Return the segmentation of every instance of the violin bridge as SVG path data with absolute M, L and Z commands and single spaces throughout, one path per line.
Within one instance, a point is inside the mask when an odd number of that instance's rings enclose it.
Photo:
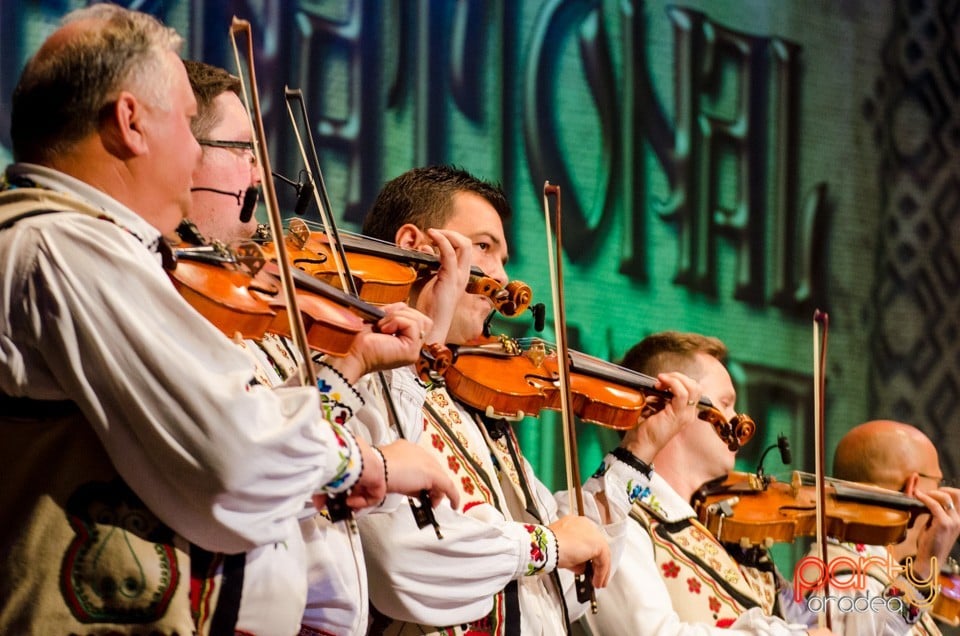
M 531 347 L 524 352 L 524 354 L 537 368 L 541 367 L 543 361 L 547 356 L 546 348 L 542 342 L 535 342 Z

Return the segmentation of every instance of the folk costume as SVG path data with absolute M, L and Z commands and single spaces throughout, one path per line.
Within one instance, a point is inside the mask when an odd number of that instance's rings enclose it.
M 435 511 L 444 538 L 439 541 L 432 531 L 418 529 L 410 512 L 399 508 L 387 515 L 369 515 L 359 520 L 368 569 L 371 599 L 376 611 L 374 632 L 389 634 L 563 634 L 585 608 L 577 603 L 572 588 L 573 578 L 567 570 L 557 570 L 557 540 L 547 525 L 558 518 L 558 499 L 534 475 L 521 453 L 512 430 L 506 422 L 484 418 L 455 401 L 442 386 L 425 387 L 408 369 L 393 370 L 391 385 L 408 436 L 430 452 L 450 471 L 460 491 L 462 513 L 442 504 Z M 594 492 L 604 487 L 623 494 L 609 497 L 615 521 L 605 527 L 615 564 L 629 508 L 627 483 L 641 478 L 634 469 L 620 463 L 605 476 L 609 482 L 595 484 Z M 600 519 L 594 500 L 587 494 L 588 517 Z
M 306 501 L 299 519 L 299 529 L 306 547 L 307 586 L 305 608 L 299 627 L 300 636 L 340 636 L 365 634 L 368 628 L 369 612 L 366 572 L 360 536 L 354 524 L 344 521 L 332 522 L 326 510 L 318 512 L 310 501 Z M 324 356 L 313 357 L 321 396 L 321 404 L 328 418 L 347 422 L 349 428 L 362 432 L 369 428 L 384 428 L 383 408 L 369 376 L 362 379 L 356 386 L 350 387 L 324 361 Z M 296 376 L 300 356 L 289 339 L 273 334 L 266 334 L 261 340 L 242 340 L 237 343 L 255 363 L 255 375 L 260 382 L 269 386 L 281 386 Z M 278 579 L 266 569 L 258 578 L 267 581 Z M 357 515 L 368 514 L 364 510 Z
M 648 486 L 636 491 L 624 551 L 620 565 L 607 587 L 598 591 L 598 602 L 603 609 L 596 615 L 585 615 L 584 622 L 592 634 L 665 635 L 804 635 L 807 626 L 789 624 L 772 614 L 777 598 L 773 573 L 741 567 L 698 520 L 691 506 L 679 496 L 667 482 L 654 472 Z
M 310 492 L 343 492 L 356 482 L 362 469 L 357 443 L 348 431 L 321 418 L 318 391 L 312 387 L 271 390 L 255 383 L 250 361 L 178 295 L 160 264 L 164 245 L 158 231 L 138 215 L 92 186 L 51 169 L 18 163 L 8 168 L 6 188 L 0 199 L 0 367 L 0 459 L 8 485 L 0 496 L 0 633 L 108 633 L 204 634 L 236 626 L 246 553 L 264 545 L 266 556 L 277 545 L 299 556 L 304 549 L 294 521 Z M 279 585 L 266 590 L 277 634 L 291 617 L 299 622 L 303 598 Z M 294 585 L 306 585 L 302 566 Z

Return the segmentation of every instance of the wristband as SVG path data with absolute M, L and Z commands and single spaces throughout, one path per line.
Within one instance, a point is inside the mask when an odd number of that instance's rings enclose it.
M 377 446 L 372 446 L 372 449 L 377 452 L 380 457 L 383 466 L 384 476 L 384 481 L 385 491 L 384 498 L 379 502 L 378 506 L 382 506 L 385 502 L 387 498 L 388 475 L 387 464 L 385 457 L 381 450 Z
M 623 447 L 616 447 L 611 453 L 614 457 L 642 474 L 648 478 L 652 475 L 654 468 L 652 464 L 648 464 Z

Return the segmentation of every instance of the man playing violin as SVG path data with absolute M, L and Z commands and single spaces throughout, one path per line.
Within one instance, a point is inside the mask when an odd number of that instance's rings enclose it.
M 875 420 L 856 426 L 845 434 L 835 451 L 833 476 L 838 479 L 875 485 L 916 498 L 929 510 L 915 519 L 902 542 L 888 546 L 830 542 L 827 560 L 845 557 L 855 564 L 874 556 L 875 563 L 863 570 L 865 586 L 843 589 L 832 587 L 826 591 L 835 598 L 877 597 L 885 602 L 872 604 L 876 611 L 840 611 L 837 601 L 826 602 L 834 631 L 839 634 L 867 634 L 888 635 L 941 633 L 930 613 L 940 567 L 944 564 L 960 533 L 960 489 L 941 486 L 943 478 L 936 447 L 922 431 L 908 424 L 886 420 Z M 904 564 L 911 560 L 911 566 L 901 574 L 879 564 L 884 563 Z M 837 571 L 837 581 L 845 581 L 855 574 L 849 567 Z M 819 618 L 811 610 L 808 597 L 804 618 L 812 624 Z M 819 557 L 819 551 L 815 545 L 809 554 Z
M 223 242 L 250 239 L 258 229 L 255 219 L 243 211 L 245 190 L 260 185 L 262 174 L 253 156 L 250 121 L 241 99 L 240 79 L 221 68 L 188 59 L 184 62 L 198 105 L 191 127 L 204 152 L 193 174 L 193 207 L 189 217 L 204 238 Z M 353 524 L 344 521 L 332 522 L 325 511 L 322 515 L 309 505 L 298 522 L 307 548 L 308 580 L 306 607 L 300 626 L 301 634 L 322 633 L 365 634 L 368 621 L 367 584 L 360 539 Z M 300 357 L 287 338 L 267 333 L 262 339 L 238 342 L 256 364 L 258 380 L 269 386 L 279 386 L 296 375 L 296 364 Z M 241 608 L 238 628 L 260 634 L 273 615 L 272 608 L 264 608 L 256 592 L 262 585 L 278 586 L 290 581 L 283 558 L 261 559 L 249 564 L 245 581 L 252 588 Z M 349 422 L 350 428 L 384 427 L 386 415 L 372 390 L 368 375 L 346 392 L 353 395 L 355 417 Z M 351 373 L 345 365 L 348 360 L 330 356 L 316 356 L 318 375 L 331 390 L 343 385 L 337 374 L 347 376 Z M 420 449 L 402 441 L 381 446 L 391 475 L 403 469 L 404 461 L 393 462 L 397 453 L 416 456 L 429 465 L 437 462 Z M 432 320 L 401 302 L 385 308 L 394 316 L 411 321 L 422 333 L 432 329 Z M 349 356 L 367 356 L 379 335 L 359 340 Z M 372 511 L 376 512 L 387 506 L 383 503 Z
M 440 384 L 425 386 L 410 371 L 398 369 L 391 372 L 391 390 L 399 407 L 403 434 L 433 453 L 450 472 L 461 491 L 463 514 L 442 506 L 436 512 L 445 537 L 439 542 L 419 532 L 408 515 L 371 515 L 359 520 L 371 583 L 371 599 L 379 614 L 373 626 L 376 633 L 487 633 L 560 634 L 584 609 L 569 597 L 573 572 L 592 559 L 594 569 L 593 585 L 603 587 L 611 569 L 611 551 L 616 551 L 626 523 L 628 485 L 640 477 L 634 468 L 619 461 L 606 477 L 609 483 L 619 480 L 618 495 L 611 494 L 603 527 L 584 517 L 559 515 L 557 498 L 533 475 L 507 422 L 486 417 L 462 404 Z M 364 223 L 364 233 L 410 249 L 433 250 L 435 227 L 464 235 L 473 266 L 505 285 L 508 250 L 503 225 L 511 210 L 500 189 L 461 170 L 444 166 L 413 169 L 385 184 Z M 433 280 L 415 289 L 409 302 L 431 313 L 436 325 L 450 324 L 439 336 L 448 344 L 464 344 L 481 338 L 485 321 L 492 308 L 488 299 L 465 292 L 468 270 L 463 269 L 456 281 Z M 594 518 L 601 519 L 598 503 L 588 496 L 588 507 Z M 684 387 L 670 384 L 686 400 Z
M 7 167 L 0 197 L 0 342 L 0 457 L 8 483 L 0 499 L 0 633 L 230 633 L 234 628 L 245 553 L 280 542 L 303 551 L 288 523 L 312 495 L 348 493 L 346 504 L 355 508 L 377 504 L 386 492 L 385 467 L 378 453 L 321 413 L 315 388 L 269 390 L 253 381 L 253 364 L 176 293 L 160 263 L 166 251 L 162 236 L 172 231 L 189 210 L 192 173 L 201 151 L 188 127 L 197 107 L 179 56 L 181 37 L 149 16 L 104 3 L 71 13 L 26 64 L 12 99 L 12 139 L 16 164 Z M 415 493 L 428 486 L 456 497 L 445 475 L 417 459 L 390 488 Z M 421 342 L 410 324 L 398 332 L 404 360 L 414 359 Z M 285 606 L 279 604 L 273 620 L 286 625 Z
M 676 401 L 626 433 L 616 454 L 639 465 L 649 478 L 637 484 L 632 493 L 633 505 L 622 562 L 607 588 L 598 593 L 601 612 L 583 619 L 592 634 L 668 635 L 673 634 L 806 634 L 804 625 L 791 625 L 774 615 L 777 595 L 774 573 L 741 567 L 698 520 L 689 500 L 703 483 L 728 474 L 734 467 L 735 455 L 707 422 L 697 417 L 699 400 L 704 396 L 728 419 L 735 416 L 736 393 L 724 363 L 728 350 L 719 339 L 690 333 L 664 332 L 647 337 L 628 352 L 621 365 L 651 376 L 671 372 L 682 378 L 685 401 Z M 652 437 L 646 429 L 665 417 L 680 421 L 668 429 L 676 435 Z M 606 459 L 599 472 L 609 469 Z

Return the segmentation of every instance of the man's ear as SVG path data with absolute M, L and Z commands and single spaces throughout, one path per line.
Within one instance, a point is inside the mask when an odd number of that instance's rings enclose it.
M 903 485 L 902 492 L 907 495 L 912 497 L 915 493 L 920 476 L 918 472 L 912 472 L 907 478 Z
M 399 247 L 414 250 L 419 249 L 421 245 L 427 242 L 427 236 L 415 225 L 411 223 L 406 223 L 399 228 L 395 235 L 395 244 Z
M 123 91 L 113 103 L 107 106 L 101 114 L 100 127 L 100 134 L 105 146 L 110 153 L 120 158 L 127 158 L 144 154 L 149 151 L 143 128 L 144 105 L 131 93 Z

